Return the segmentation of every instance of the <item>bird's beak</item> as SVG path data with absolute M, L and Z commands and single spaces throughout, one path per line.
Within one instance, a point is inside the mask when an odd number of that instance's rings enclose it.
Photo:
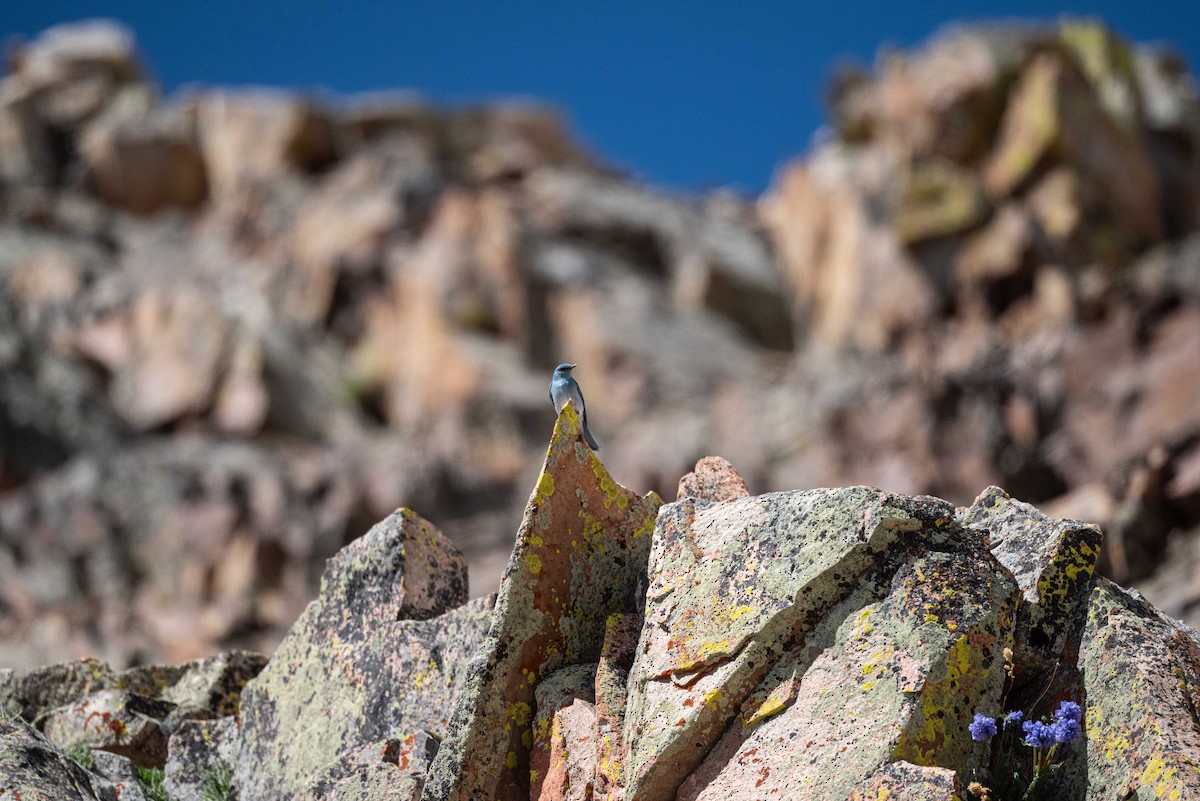
M 571 369 L 573 369 L 578 366 L 575 364 L 571 364 L 567 366 Z

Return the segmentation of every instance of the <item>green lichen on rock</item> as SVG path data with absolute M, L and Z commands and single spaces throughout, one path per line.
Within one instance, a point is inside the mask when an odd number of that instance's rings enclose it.
M 901 198 L 893 220 L 893 229 L 902 243 L 910 244 L 967 230 L 981 222 L 989 210 L 979 181 L 969 172 L 945 161 L 927 161 L 914 166 L 906 178 Z
M 1077 609 L 1086 599 L 1103 538 L 1102 531 L 1093 524 L 1049 518 L 1029 504 L 1013 499 L 1001 488 L 991 486 L 979 495 L 970 508 L 959 511 L 959 519 L 966 526 L 988 536 L 992 553 L 1012 572 L 1022 592 L 1017 624 L 1014 649 L 1019 663 L 1044 666 L 1059 660 L 1068 644 L 1069 631 Z
M 1123 797 L 1169 799 L 1173 801 L 1200 798 L 1200 731 L 1194 715 L 1200 704 L 1200 647 L 1195 632 L 1169 619 L 1135 593 L 1128 592 L 1105 579 L 1095 579 L 1088 602 L 1087 621 L 1082 634 L 1078 666 L 1086 699 L 1084 725 L 1087 740 L 1086 779 L 1088 800 L 1117 797 L 1115 789 L 1135 794 Z
M 466 600 L 465 564 L 461 555 L 442 534 L 410 510 L 399 510 L 331 559 L 323 576 L 320 594 L 295 624 L 263 672 L 243 692 L 237 780 L 243 801 L 291 796 L 300 793 L 344 751 L 375 741 L 421 729 L 444 733 L 455 698 L 466 677 L 468 660 L 478 647 L 490 622 L 490 599 Z M 410 613 L 422 619 L 402 619 Z
M 226 717 L 215 720 L 188 721 L 170 738 L 168 760 L 164 768 L 164 784 L 171 797 L 180 801 L 209 801 L 204 789 L 216 777 L 225 776 L 221 783 L 233 784 L 232 770 L 237 758 L 238 723 L 234 717 Z
M 27 801 L 116 801 L 117 796 L 114 788 L 107 782 L 92 774 L 20 717 L 6 717 L 0 717 L 0 798 Z
M 777 617 L 790 618 L 790 626 L 778 628 L 767 622 L 727 667 L 719 665 L 688 688 L 661 681 L 645 690 L 659 697 L 658 709 L 642 714 L 644 743 L 662 748 L 657 755 L 635 741 L 630 768 L 640 798 L 737 799 L 780 797 L 803 799 L 845 798 L 867 786 L 892 762 L 962 771 L 978 765 L 967 727 L 977 707 L 999 703 L 1003 681 L 1001 652 L 1007 643 L 1016 607 L 1016 586 L 983 546 L 983 539 L 955 525 L 949 504 L 856 488 L 763 496 L 792 509 L 810 506 L 836 516 L 810 516 L 808 525 L 775 528 L 741 545 L 739 553 L 806 544 L 830 561 L 793 588 L 795 602 Z M 705 714 L 688 715 L 701 691 L 706 699 L 720 698 Z M 707 755 L 697 766 L 688 747 Z M 710 750 L 706 741 L 715 732 L 721 738 Z M 662 760 L 677 772 L 673 775 L 657 766 Z
M 421 794 L 424 776 L 437 749 L 437 740 L 429 732 L 419 731 L 402 738 L 393 738 L 368 744 L 345 754 L 305 791 L 301 798 L 327 801 L 417 801 Z
M 458 701 L 451 725 L 428 778 L 423 796 L 427 801 L 457 799 L 528 799 L 536 685 L 540 680 L 566 665 L 598 663 L 610 615 L 636 611 L 637 585 L 644 577 L 651 532 L 661 501 L 654 492 L 642 497 L 614 482 L 595 453 L 584 443 L 576 411 L 568 404 L 559 415 L 540 478 L 530 498 L 498 596 L 493 625 L 484 646 L 470 665 L 471 680 Z
M 785 762 L 751 779 L 756 743 L 792 738 L 795 725 L 813 725 L 810 747 L 838 756 L 839 769 L 826 771 L 844 785 L 810 789 L 815 798 L 825 790 L 846 792 L 889 760 L 904 759 L 924 764 L 967 765 L 962 739 L 976 703 L 998 700 L 1002 677 L 1001 653 L 1015 612 L 1015 585 L 982 545 L 982 538 L 960 529 L 947 502 L 894 495 L 868 487 L 768 494 L 711 505 L 685 498 L 663 508 L 654 533 L 646 621 L 631 674 L 630 699 L 625 721 L 629 794 L 639 800 L 673 799 L 683 779 L 696 770 L 684 792 L 686 797 L 719 797 L 749 780 L 795 793 L 809 783 Z M 859 716 L 891 734 L 871 733 L 877 751 L 849 748 L 857 757 L 841 755 Z M 864 759 L 861 771 L 844 770 L 847 759 Z

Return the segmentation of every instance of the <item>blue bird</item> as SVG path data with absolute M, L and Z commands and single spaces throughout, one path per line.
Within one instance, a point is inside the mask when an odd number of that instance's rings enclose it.
M 576 364 L 560 364 L 555 368 L 549 389 L 550 398 L 553 404 L 556 414 L 560 413 L 567 401 L 572 401 L 581 418 L 583 433 L 592 451 L 597 451 L 601 448 L 588 429 L 586 406 L 583 396 L 578 384 L 570 373 Z

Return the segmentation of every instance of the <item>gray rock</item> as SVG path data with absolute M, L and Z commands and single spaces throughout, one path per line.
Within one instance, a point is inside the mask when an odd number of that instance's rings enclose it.
M 24 671 L 0 670 L 0 704 L 9 707 L 29 721 L 39 724 L 50 715 L 79 704 L 100 693 L 113 691 L 159 701 L 171 708 L 170 720 L 176 725 L 183 720 L 216 718 L 236 713 L 242 687 L 266 665 L 265 656 L 243 651 L 233 651 L 177 666 L 146 666 L 117 671 L 107 664 L 94 659 L 62 663 Z
M 989 537 L 991 553 L 1012 572 L 1022 592 L 1018 615 L 1014 649 L 1017 662 L 1045 667 L 1063 658 L 1078 606 L 1085 601 L 1103 540 L 1101 529 L 1094 524 L 1050 518 L 1031 505 L 1015 500 L 999 487 L 988 487 L 968 509 L 959 511 L 958 518 L 962 524 Z
M 332 765 L 326 775 L 314 782 L 303 797 L 309 799 L 327 801 L 418 801 L 424 784 L 424 777 L 438 749 L 439 740 L 427 731 L 419 731 L 402 739 L 390 739 L 366 745 L 345 755 Z
M 115 789 L 110 783 L 86 770 L 22 719 L 18 718 L 0 718 L 0 796 L 27 801 L 119 801 Z
M 464 557 L 430 524 L 406 508 L 393 514 L 329 561 L 318 597 L 295 624 L 267 667 L 242 693 L 241 732 L 236 778 L 243 800 L 274 799 L 303 792 L 347 751 L 423 728 L 436 735 L 445 732 L 451 709 L 468 674 L 468 660 L 478 647 L 491 621 L 491 600 L 481 598 L 466 604 L 466 573 Z
M 49 711 L 40 723 L 47 737 L 68 751 L 81 747 L 87 747 L 93 750 L 105 750 L 125 756 L 143 767 L 161 767 L 167 758 L 167 737 L 164 724 L 174 708 L 172 704 L 138 694 L 115 690 L 103 690 L 90 694 L 79 702 Z
M 1134 790 L 1139 797 L 1187 799 L 1200 796 L 1200 729 L 1194 713 L 1200 694 L 1200 640 L 1195 631 L 1166 617 L 1141 597 L 1102 578 L 1095 579 L 1087 606 L 1087 621 L 1081 636 L 1078 666 L 1082 681 L 1082 700 L 1086 698 L 1084 724 L 1087 749 L 1076 749 L 1076 790 L 1085 785 L 1087 799 L 1111 798 Z
M 173 801 L 212 801 L 206 795 L 206 788 L 223 777 L 233 784 L 232 770 L 236 763 L 238 728 L 236 718 L 231 716 L 212 720 L 186 721 L 171 737 L 168 744 L 168 757 L 164 770 L 164 786 Z
M 92 751 L 92 772 L 111 783 L 120 801 L 148 801 L 146 794 L 138 778 L 138 767 L 128 757 L 102 750 Z
M 992 649 L 1006 634 L 1001 623 L 1015 612 L 1016 588 L 1006 572 L 985 550 L 982 537 L 955 525 L 952 506 L 933 498 L 896 496 L 866 487 L 767 494 L 714 503 L 685 498 L 663 508 L 656 525 L 644 624 L 632 670 L 625 723 L 627 795 L 641 799 L 766 797 L 768 786 L 782 797 L 840 798 L 893 758 L 964 769 L 973 764 L 967 727 L 975 706 L 1000 699 L 1003 670 Z M 945 590 L 952 575 L 956 590 Z

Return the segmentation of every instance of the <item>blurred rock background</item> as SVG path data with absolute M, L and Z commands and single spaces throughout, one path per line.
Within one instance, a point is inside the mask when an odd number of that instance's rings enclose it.
M 552 109 L 508 104 L 449 110 L 394 94 L 323 102 L 282 92 L 196 91 L 164 100 L 141 64 L 129 31 L 94 21 L 56 28 L 10 50 L 0 89 L 0 666 L 18 667 L 89 655 L 120 665 L 179 661 L 238 646 L 269 652 L 314 594 L 325 558 L 402 504 L 439 524 L 470 557 L 473 596 L 495 589 L 553 424 L 546 388 L 553 364 L 574 361 L 606 465 L 622 484 L 668 495 L 700 455 L 723 454 L 760 491 L 862 483 L 966 503 L 993 482 L 1053 515 L 1099 522 L 1108 534 L 1101 569 L 1178 617 L 1200 622 L 1200 110 L 1193 78 L 1173 52 L 1131 45 L 1096 22 L 944 32 L 918 52 L 883 56 L 875 72 L 841 71 L 829 87 L 833 132 L 755 201 L 720 192 L 685 198 L 629 181 L 582 148 Z

